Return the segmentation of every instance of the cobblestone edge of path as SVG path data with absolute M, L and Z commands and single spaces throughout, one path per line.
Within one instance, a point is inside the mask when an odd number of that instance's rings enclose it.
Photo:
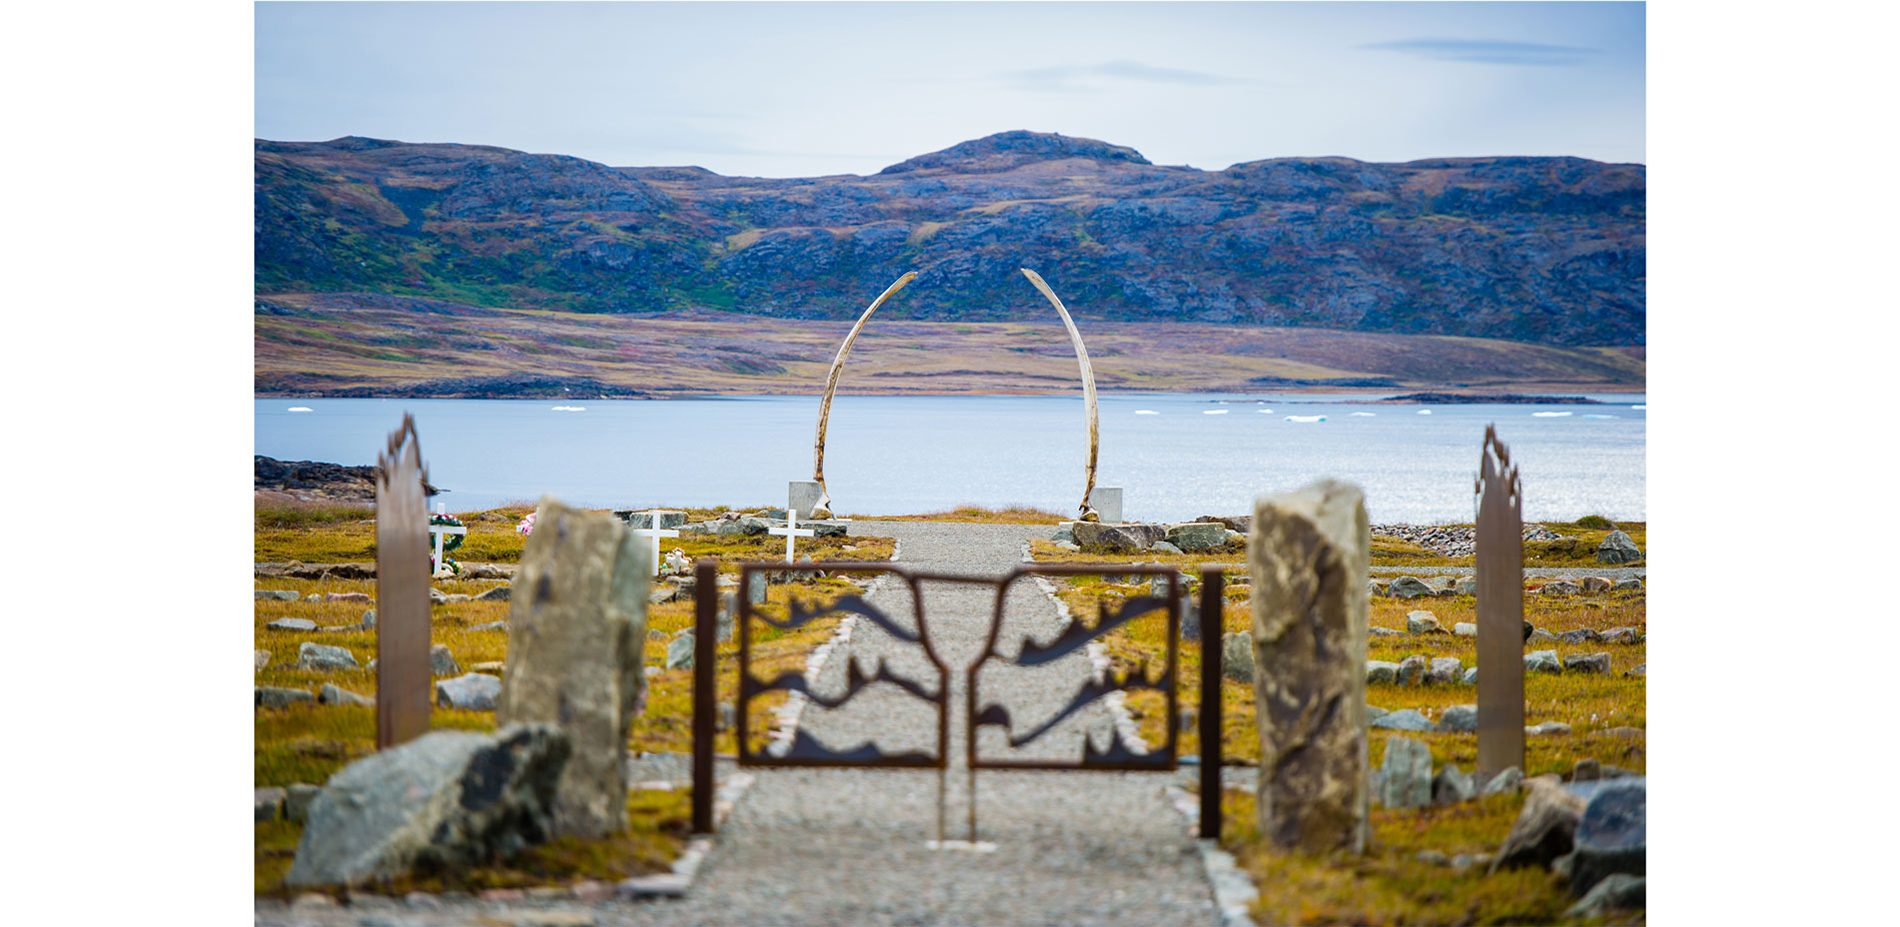
M 1223 927 L 1256 927 L 1248 911 L 1260 894 L 1250 874 L 1238 866 L 1235 856 L 1219 848 L 1217 841 L 1199 838 L 1199 798 L 1174 784 L 1164 788 L 1168 799 L 1183 818 L 1187 832 L 1195 839 L 1203 872 L 1215 897 L 1216 905 L 1221 914 Z

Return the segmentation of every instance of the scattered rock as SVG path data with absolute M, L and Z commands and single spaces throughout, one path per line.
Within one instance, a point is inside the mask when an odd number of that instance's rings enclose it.
M 1601 635 L 1600 640 L 1605 643 L 1632 644 L 1637 642 L 1641 632 L 1631 627 L 1612 628 Z
M 689 628 L 674 638 L 668 646 L 665 661 L 665 670 L 694 669 L 695 651 L 695 636 Z
M 304 602 L 321 602 L 325 600 L 323 594 L 313 592 L 307 595 L 303 599 Z
M 359 669 L 359 665 L 351 652 L 345 648 L 318 644 L 306 641 L 300 644 L 297 665 L 299 669 L 326 671 Z
M 1447 633 L 1430 611 L 1412 611 L 1407 614 L 1407 631 L 1414 634 L 1429 633 Z
M 556 787 L 571 752 L 567 736 L 555 727 L 517 725 L 492 734 L 439 730 L 354 762 L 333 776 L 313 803 L 285 884 L 293 887 L 361 883 L 368 880 L 398 877 L 421 865 L 465 866 L 512 854 L 552 836 L 552 810 Z
M 650 628 L 647 632 L 647 639 L 656 641 L 669 639 L 666 633 L 655 628 Z
M 1575 833 L 1586 803 L 1583 799 L 1542 779 L 1524 781 L 1529 790 L 1519 815 L 1492 862 L 1490 871 L 1530 866 L 1544 867 L 1572 850 Z
M 1373 722 L 1391 713 L 1386 709 L 1375 706 L 1367 705 L 1367 713 L 1368 723 Z
M 1602 778 L 1601 764 L 1594 758 L 1584 758 L 1576 762 L 1570 778 L 1571 782 L 1582 782 L 1595 781 Z
M 733 702 L 718 702 L 715 723 L 716 731 L 722 732 L 731 729 L 736 726 L 736 708 Z
M 295 703 L 313 701 L 312 695 L 308 690 L 262 686 L 254 687 L 255 707 L 268 708 L 272 709 L 283 708 Z
M 268 665 L 271 655 L 269 650 L 255 650 L 254 659 L 255 671 L 260 671 Z
M 1478 711 L 1477 706 L 1473 704 L 1462 704 L 1447 707 L 1441 715 L 1435 729 L 1439 731 L 1469 733 L 1473 733 L 1477 731 Z
M 1381 626 L 1370 626 L 1368 629 L 1369 636 L 1399 636 L 1405 633 L 1396 629 L 1380 627 Z
M 254 590 L 254 599 L 293 601 L 298 601 L 301 597 L 295 590 Z
M 1432 759 L 1429 745 L 1414 739 L 1394 736 L 1387 739 L 1382 767 L 1381 803 L 1390 808 L 1423 807 L 1432 803 Z
M 496 621 L 470 627 L 469 631 L 500 631 L 505 633 L 510 629 L 506 621 Z
M 1553 643 L 1557 640 L 1556 636 L 1547 630 L 1540 628 L 1534 628 L 1527 633 L 1525 640 L 1528 643 Z
M 1530 672 L 1543 672 L 1556 674 L 1563 672 L 1563 665 L 1554 650 L 1542 650 L 1530 653 L 1525 656 L 1525 671 Z
M 1612 564 L 1630 563 L 1643 559 L 1643 554 L 1627 533 L 1619 530 L 1611 532 L 1601 543 L 1596 550 L 1596 558 L 1599 563 Z
M 1198 643 L 1201 639 L 1202 630 L 1200 610 L 1197 603 L 1183 600 L 1183 604 L 1180 631 L 1181 636 L 1184 641 Z
M 1477 637 L 1477 627 L 1475 623 L 1465 622 L 1460 622 L 1454 624 L 1453 634 L 1457 636 L 1468 637 Z
M 1625 726 L 1621 726 L 1600 731 L 1602 736 L 1626 739 L 1646 739 L 1646 733 L 1643 729 Z
M 1076 543 L 1084 550 L 1114 552 L 1133 552 L 1149 550 L 1155 542 L 1167 539 L 1168 529 L 1164 525 L 1134 523 L 1113 525 L 1087 522 L 1077 522 L 1071 525 L 1071 532 Z
M 1565 735 L 1571 733 L 1571 729 L 1569 725 L 1561 722 L 1547 721 L 1536 725 L 1526 726 L 1525 731 L 1527 736 L 1538 736 Z
M 286 797 L 286 790 L 281 787 L 255 788 L 254 807 L 254 818 L 256 822 L 265 822 L 277 820 L 282 814 Z
M 1639 877 L 1646 875 L 1646 788 L 1643 779 L 1617 781 L 1601 788 L 1589 799 L 1575 833 L 1570 875 L 1572 894 L 1581 894 L 1601 880 L 1618 874 Z
M 1254 683 L 1255 656 L 1251 632 L 1237 631 L 1222 635 L 1222 674 L 1227 678 L 1246 683 L 1250 685 Z
M 1417 577 L 1403 576 L 1391 581 L 1386 594 L 1403 599 L 1409 599 L 1433 595 L 1433 590 Z
M 1415 856 L 1416 860 L 1430 865 L 1445 866 L 1450 864 L 1451 858 L 1439 850 L 1426 849 L 1418 852 Z
M 505 661 L 485 661 L 472 664 L 468 668 L 470 672 L 491 674 L 499 676 L 505 669 Z
M 1226 547 L 1227 526 L 1216 523 L 1190 523 L 1172 526 L 1166 530 L 1165 541 L 1184 552 L 1192 552 L 1218 549 Z
M 1643 591 L 1645 587 L 1641 580 L 1633 578 L 1627 578 L 1617 582 L 1611 587 L 1611 591 L 1617 592 L 1632 591 Z
M 1412 732 L 1425 732 L 1434 730 L 1434 724 L 1415 709 L 1403 709 L 1396 711 L 1388 712 L 1369 722 L 1369 727 Z
M 1396 683 L 1399 664 L 1385 661 L 1373 661 L 1369 660 L 1366 666 L 1368 684 L 1377 683 Z
M 1582 898 L 1566 911 L 1564 916 L 1569 919 L 1601 918 L 1614 911 L 1642 910 L 1646 905 L 1646 878 L 1617 872 L 1599 881 Z
M 1596 593 L 1609 591 L 1612 587 L 1611 581 L 1607 578 L 1595 576 L 1585 576 L 1580 581 L 1580 586 L 1585 593 Z
M 1624 673 L 1623 675 L 1627 677 L 1646 677 L 1646 663 L 1644 663 L 1632 668 Z
M 1512 766 L 1507 768 L 1496 775 L 1482 787 L 1481 794 L 1488 796 L 1518 789 L 1524 778 L 1522 772 L 1518 767 Z
M 459 675 L 462 671 L 446 644 L 438 644 L 431 645 L 429 656 L 431 675 L 438 677 Z
M 1608 675 L 1610 671 L 1610 656 L 1606 651 L 1592 654 L 1570 656 L 1563 659 L 1563 667 L 1567 671 Z
M 375 703 L 374 699 L 360 695 L 332 684 L 326 683 L 320 690 L 317 700 L 320 704 L 333 705 L 349 705 L 373 707 Z
M 501 585 L 490 589 L 475 597 L 474 601 L 495 602 L 503 602 L 510 601 L 511 587 L 507 585 Z
M 306 632 L 315 630 L 317 626 L 315 622 L 307 619 L 297 618 L 284 618 L 267 623 L 266 628 L 272 630 Z
M 1081 548 L 1071 540 L 1059 539 L 1054 542 L 1055 546 L 1062 550 L 1070 552 L 1078 552 Z
M 1426 673 L 1429 668 L 1429 661 L 1423 655 L 1413 655 L 1405 658 L 1398 665 L 1396 682 L 1403 686 L 1414 686 L 1422 684 Z
M 283 811 L 287 820 L 300 823 L 307 820 L 309 807 L 321 791 L 321 787 L 306 783 L 295 783 L 286 788 Z
M 1446 764 L 1432 780 L 1432 799 L 1434 804 L 1450 804 L 1470 800 L 1476 796 L 1476 788 L 1470 775 L 1463 772 L 1454 764 Z
M 1475 578 L 1467 577 L 1459 580 L 1454 586 L 1452 591 L 1456 595 L 1476 595 L 1477 587 Z
M 1459 854 L 1451 860 L 1451 867 L 1455 873 L 1462 873 L 1475 867 L 1487 866 L 1492 856 L 1486 853 L 1476 854 Z
M 1167 541 L 1158 541 L 1149 549 L 1153 552 L 1168 554 L 1180 554 L 1185 552 L 1184 550 Z
M 1372 597 L 1381 597 L 1390 595 L 1388 584 L 1376 579 L 1368 579 L 1368 594 Z
M 1574 595 L 1581 592 L 1581 586 L 1575 582 L 1566 580 L 1555 580 L 1544 584 L 1538 591 L 1542 595 Z
M 449 708 L 461 710 L 494 711 L 502 680 L 497 676 L 471 672 L 458 677 L 439 681 L 435 684 L 435 703 L 438 708 Z
M 361 629 L 368 630 L 376 628 L 377 624 L 377 612 L 373 609 L 368 609 L 363 614 L 359 626 Z
M 429 597 L 432 605 L 446 604 L 448 600 L 448 595 L 432 587 L 429 591 Z
M 1462 670 L 1462 662 L 1459 658 L 1451 657 L 1439 657 L 1430 659 L 1429 666 L 1424 677 L 1424 682 L 1428 684 L 1441 685 L 1448 685 L 1456 683 Z
M 1196 519 L 1196 522 L 1218 524 L 1230 530 L 1244 535 L 1251 532 L 1254 516 L 1250 515 L 1241 515 L 1237 516 L 1202 516 Z
M 336 593 L 324 593 L 322 600 L 326 602 L 360 602 L 365 603 L 374 601 L 373 597 L 366 593 L 358 592 L 348 592 Z
M 1460 678 L 1460 682 L 1465 685 L 1476 685 L 1478 669 L 1474 666 L 1465 670 Z
M 1594 642 L 1600 640 L 1600 635 L 1592 629 L 1584 628 L 1563 632 L 1557 635 L 1558 642 L 1566 644 L 1574 644 Z

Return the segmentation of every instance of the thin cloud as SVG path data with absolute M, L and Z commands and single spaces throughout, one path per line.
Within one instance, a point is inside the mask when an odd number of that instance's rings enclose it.
M 1533 66 L 1573 66 L 1582 64 L 1602 52 L 1593 48 L 1509 41 L 1454 39 L 1414 39 L 1362 45 L 1358 48 L 1396 52 L 1435 60 L 1490 64 Z
M 1116 60 L 1093 65 L 1075 65 L 1038 68 L 1005 72 L 1002 76 L 1019 90 L 1051 92 L 1074 92 L 1094 89 L 1088 84 L 1100 79 L 1192 86 L 1213 86 L 1255 83 L 1250 79 L 1188 69 L 1155 66 L 1128 60 Z

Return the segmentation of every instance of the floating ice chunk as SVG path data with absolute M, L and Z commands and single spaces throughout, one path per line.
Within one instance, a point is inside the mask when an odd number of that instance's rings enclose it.
M 1359 411 L 1361 412 L 1352 412 L 1351 415 L 1357 417 L 1371 417 L 1376 416 L 1376 413 Z
M 287 408 L 287 412 L 313 412 L 311 407 L 296 406 Z
M 1631 409 L 1635 410 L 1639 410 L 1646 411 L 1647 407 L 1646 404 L 1641 404 L 1637 405 L 1632 405 Z
M 1567 417 L 1573 414 L 1569 411 L 1540 411 L 1532 413 L 1532 417 Z
M 1601 414 L 1586 414 L 1581 417 L 1585 419 L 1602 420 L 1612 420 L 1616 419 L 1616 416 Z
M 1326 419 L 1326 415 L 1313 415 L 1309 416 L 1295 415 L 1289 415 L 1284 418 L 1285 422 L 1308 423 L 1324 422 Z
M 1227 414 L 1231 410 L 1222 409 L 1220 410 L 1204 410 L 1203 415 L 1214 415 Z
M 1159 414 L 1156 410 L 1136 410 L 1133 414 L 1142 415 L 1155 415 Z
M 1428 415 L 1432 414 L 1432 410 L 1428 409 L 1419 409 L 1416 414 L 1421 415 Z
M 1267 408 L 1262 408 L 1256 411 L 1262 414 L 1272 414 L 1274 410 Z
M 550 411 L 565 412 L 581 412 L 585 411 L 585 407 L 579 406 L 564 406 L 554 406 Z

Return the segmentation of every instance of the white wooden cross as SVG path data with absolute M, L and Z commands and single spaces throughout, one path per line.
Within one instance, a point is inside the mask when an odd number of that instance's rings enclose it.
M 661 558 L 659 540 L 663 538 L 676 538 L 680 536 L 680 531 L 676 529 L 664 529 L 660 527 L 663 510 L 653 510 L 648 513 L 650 517 L 649 527 L 645 529 L 633 529 L 633 533 L 649 538 L 653 553 L 652 575 L 659 576 Z
M 446 535 L 466 535 L 467 531 L 466 527 L 430 524 L 429 531 L 433 537 L 434 547 L 434 568 L 439 570 L 443 567 L 444 549 L 444 540 Z M 446 503 L 436 502 L 436 515 L 446 515 Z
M 796 537 L 815 537 L 815 529 L 801 529 L 797 527 L 796 509 L 787 508 L 787 525 L 782 528 L 767 528 L 767 534 L 786 537 L 786 547 L 785 562 L 794 562 L 794 545 Z

